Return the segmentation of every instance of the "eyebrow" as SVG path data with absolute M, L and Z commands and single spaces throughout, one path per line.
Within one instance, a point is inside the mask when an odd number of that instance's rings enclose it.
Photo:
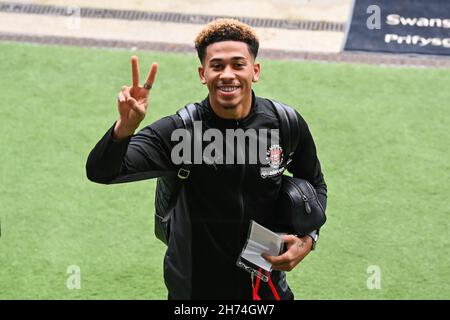
M 210 60 L 209 59 L 209 63 L 216 62 L 220 62 L 225 60 L 226 59 L 218 58 L 214 58 Z M 242 56 L 234 56 L 236 57 L 232 57 L 231 60 L 246 60 L 246 57 Z

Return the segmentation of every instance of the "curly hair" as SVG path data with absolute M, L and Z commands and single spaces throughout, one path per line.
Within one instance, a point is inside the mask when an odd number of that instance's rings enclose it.
M 259 47 L 259 41 L 253 29 L 248 25 L 234 19 L 216 19 L 206 25 L 204 29 L 198 34 L 195 40 L 195 46 L 199 58 L 202 63 L 205 55 L 207 46 L 213 43 L 228 40 L 245 42 L 248 46 L 250 54 L 256 59 Z

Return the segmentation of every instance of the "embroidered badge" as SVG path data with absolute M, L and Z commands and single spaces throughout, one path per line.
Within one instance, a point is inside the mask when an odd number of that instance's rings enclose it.
M 270 167 L 275 168 L 273 169 L 278 169 L 281 164 L 283 160 L 283 151 L 280 145 L 276 144 L 277 145 L 272 145 L 269 149 L 267 153 L 267 159 L 269 162 Z
M 279 167 L 282 165 L 283 161 L 283 151 L 280 145 L 276 144 L 274 145 L 273 145 L 268 149 L 266 159 L 268 162 L 269 167 L 264 167 L 260 168 L 260 174 L 263 179 L 277 176 L 282 174 L 285 169 L 285 167 Z

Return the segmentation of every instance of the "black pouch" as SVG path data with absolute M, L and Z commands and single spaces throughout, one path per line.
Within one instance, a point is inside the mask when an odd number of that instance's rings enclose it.
M 271 224 L 271 229 L 276 232 L 286 232 L 291 234 L 304 235 L 320 228 L 326 221 L 325 211 L 319 201 L 314 187 L 306 180 L 288 176 L 282 176 L 282 184 L 277 202 L 275 219 Z

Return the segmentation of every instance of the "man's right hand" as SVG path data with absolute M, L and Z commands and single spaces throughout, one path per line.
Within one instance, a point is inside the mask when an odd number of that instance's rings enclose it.
M 157 63 L 153 63 L 148 74 L 147 80 L 143 86 L 139 86 L 139 64 L 137 56 L 131 56 L 132 74 L 132 86 L 123 86 L 118 95 L 118 109 L 120 117 L 116 123 L 114 130 L 114 139 L 122 139 L 133 134 L 146 115 L 151 87 L 154 83 L 158 67 Z

